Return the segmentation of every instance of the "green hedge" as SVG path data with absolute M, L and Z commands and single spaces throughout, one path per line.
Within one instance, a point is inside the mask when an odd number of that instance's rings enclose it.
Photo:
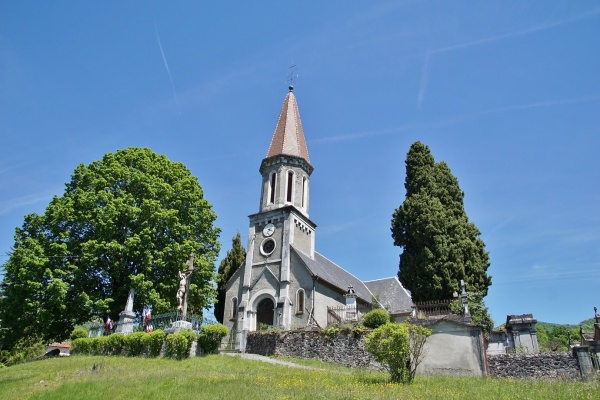
M 143 351 L 150 357 L 156 357 L 160 356 L 161 351 L 163 344 L 165 340 L 165 332 L 159 329 L 148 333 L 143 333 L 143 336 L 141 340 Z
M 188 346 L 188 340 L 185 335 L 179 333 L 167 335 L 165 345 L 166 350 L 165 352 L 165 356 L 171 358 L 175 358 L 179 360 L 189 357 Z
M 116 334 L 91 338 L 78 338 L 72 341 L 72 353 L 84 355 L 117 355 L 159 357 L 164 344 L 165 346 L 165 356 L 178 359 L 183 359 L 189 357 L 192 345 L 198 336 L 191 330 L 185 330 L 175 334 L 166 335 L 164 331 L 160 330 L 156 330 L 150 333 L 138 332 L 134 332 L 128 335 Z
M 143 332 L 134 332 L 125 336 L 125 354 L 129 356 L 140 356 L 143 354 L 144 350 L 143 340 L 147 334 Z
M 364 315 L 363 321 L 363 325 L 368 328 L 375 329 L 391 321 L 391 317 L 387 311 L 383 309 L 375 309 L 370 311 Z
M 202 328 L 198 336 L 198 343 L 201 347 L 205 354 L 214 353 L 218 349 L 222 339 L 228 335 L 228 331 L 227 327 L 221 324 L 210 324 L 202 327 Z

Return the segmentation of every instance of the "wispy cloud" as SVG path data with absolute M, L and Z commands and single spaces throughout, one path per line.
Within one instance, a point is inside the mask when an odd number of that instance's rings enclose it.
M 580 265 L 573 265 L 566 268 L 555 268 L 539 263 L 537 263 L 520 273 L 509 276 L 503 279 L 498 279 L 494 280 L 494 285 L 513 285 L 516 283 L 524 283 L 528 286 L 537 285 L 547 285 L 551 282 L 560 282 L 561 285 L 566 285 L 573 282 L 594 279 L 600 277 L 600 270 L 598 264 Z
M 175 101 L 177 105 L 180 115 L 181 113 L 181 108 L 178 100 L 173 78 L 163 49 L 159 33 L 156 24 L 155 25 L 155 30 L 157 41 L 159 48 L 163 61 L 166 71 L 170 81 Z
M 435 121 L 424 123 L 411 124 L 374 131 L 365 131 L 319 138 L 308 141 L 311 144 L 318 144 L 357 140 L 370 137 L 390 134 L 415 129 L 421 129 L 433 127 L 441 127 L 455 124 L 479 118 L 486 115 L 553 106 L 558 106 L 596 101 L 600 100 L 600 93 L 590 95 L 576 98 L 557 100 L 549 100 L 520 105 L 503 107 L 497 107 L 471 113 L 460 114 L 447 118 Z
M 572 17 L 563 19 L 556 21 L 540 24 L 520 30 L 515 31 L 471 41 L 445 47 L 434 50 L 432 53 L 439 53 L 452 51 L 486 44 L 505 39 L 526 35 L 537 32 L 557 27 L 600 15 L 600 9 L 597 9 L 576 15 Z
M 44 191 L 46 192 L 35 193 L 23 196 L 5 200 L 0 201 L 0 215 L 2 215 L 19 208 L 39 203 L 43 201 L 48 202 L 56 192 L 54 191 Z
M 576 15 L 572 17 L 563 19 L 556 21 L 548 22 L 532 26 L 524 29 L 470 41 L 435 49 L 426 53 L 420 87 L 417 99 L 417 107 L 420 108 L 424 100 L 429 78 L 430 63 L 434 55 L 463 49 L 476 46 L 480 46 L 502 40 L 531 34 L 537 32 L 573 23 L 581 20 L 595 17 L 600 15 L 600 9 L 596 9 Z
M 348 231 L 358 226 L 364 226 L 366 220 L 363 218 L 347 222 L 342 224 L 334 225 L 319 229 L 319 236 L 328 236 L 330 235 Z

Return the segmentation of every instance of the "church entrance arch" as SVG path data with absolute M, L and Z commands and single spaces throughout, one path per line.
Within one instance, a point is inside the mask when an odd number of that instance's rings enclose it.
M 262 323 L 269 326 L 273 326 L 274 322 L 274 303 L 272 299 L 267 297 L 262 299 L 258 304 L 256 310 L 256 318 L 257 326 Z

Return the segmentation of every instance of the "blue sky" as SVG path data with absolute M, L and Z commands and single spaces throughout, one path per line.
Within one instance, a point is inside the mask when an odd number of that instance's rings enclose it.
M 600 297 L 600 4 L 595 1 L 512 1 L 490 2 L 445 1 L 209 2 L 191 1 L 65 2 L 12 1 L 0 3 L 0 264 L 5 262 L 13 242 L 14 228 L 22 224 L 24 214 L 43 211 L 53 195 L 61 194 L 75 167 L 127 146 L 144 146 L 186 164 L 201 184 L 218 217 L 224 254 L 237 230 L 247 241 L 248 215 L 258 211 L 261 178 L 258 169 L 269 144 L 285 94 L 290 64 L 298 65 L 295 89 L 314 172 L 311 179 L 311 219 L 317 224 L 316 249 L 364 281 L 396 275 L 400 248 L 394 247 L 390 233 L 391 215 L 404 199 L 405 157 L 410 145 L 417 139 L 429 145 L 436 160 L 446 160 L 465 193 L 465 210 L 480 230 L 490 255 L 493 283 L 486 301 L 497 326 L 510 314 L 531 313 L 542 322 L 577 323 L 592 316 Z

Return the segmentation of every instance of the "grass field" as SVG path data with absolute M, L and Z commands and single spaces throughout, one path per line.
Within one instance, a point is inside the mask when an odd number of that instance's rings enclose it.
M 463 378 L 418 377 L 413 385 L 405 386 L 389 383 L 386 373 L 351 369 L 315 361 L 296 361 L 318 369 L 310 370 L 298 369 L 235 357 L 215 355 L 178 361 L 161 358 L 156 359 L 142 358 L 77 356 L 42 360 L 0 369 L 0 399 L 16 400 L 24 399 L 235 399 L 323 399 L 554 399 L 600 399 L 600 388 L 598 384 L 555 382 L 544 382 Z M 97 371 L 91 370 L 94 364 L 98 365 Z

